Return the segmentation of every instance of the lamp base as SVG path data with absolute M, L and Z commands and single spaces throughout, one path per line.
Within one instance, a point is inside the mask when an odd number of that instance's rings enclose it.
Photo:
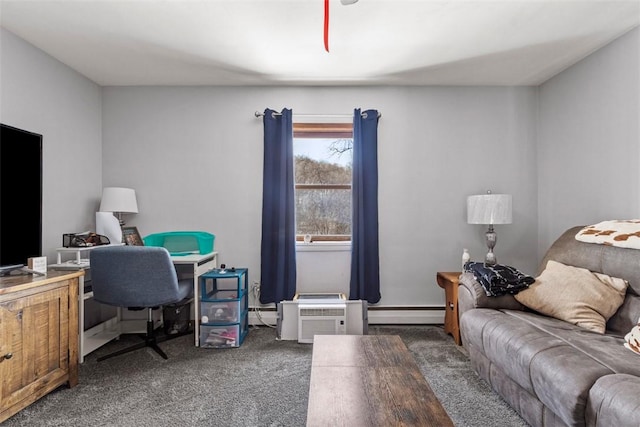
M 493 265 L 497 263 L 497 259 L 493 251 L 493 249 L 497 242 L 497 236 L 494 230 L 493 225 L 489 225 L 488 231 L 485 233 L 486 239 L 486 243 L 488 248 L 488 252 L 485 257 L 485 264 L 489 264 Z

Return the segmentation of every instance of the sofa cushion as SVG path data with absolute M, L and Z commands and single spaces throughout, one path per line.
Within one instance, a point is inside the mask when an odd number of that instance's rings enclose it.
M 544 322 L 561 323 L 560 327 L 579 329 L 578 327 L 552 318 L 546 318 L 537 314 L 517 311 L 484 309 L 476 309 L 462 314 L 461 325 L 467 340 L 470 357 L 474 358 L 474 352 L 478 351 L 486 356 L 494 366 L 530 394 L 538 399 L 568 425 L 581 425 L 584 421 L 584 413 L 589 388 L 602 375 L 611 374 L 610 370 L 583 353 L 575 350 L 566 342 L 539 329 L 536 324 L 539 319 Z M 514 317 L 517 312 L 522 316 Z M 629 351 L 620 346 L 621 350 Z M 594 334 L 583 330 L 585 333 Z
M 581 425 L 584 421 L 584 412 L 587 402 L 589 389 L 601 376 L 621 373 L 639 376 L 640 372 L 637 356 L 623 347 L 623 338 L 619 336 L 601 335 L 557 319 L 529 312 L 514 310 L 474 309 L 463 313 L 460 320 L 464 343 L 473 361 L 481 354 L 490 361 L 490 366 L 499 370 L 524 390 L 538 399 L 568 425 Z M 491 383 L 495 378 L 488 371 L 479 373 Z
M 529 288 L 515 295 L 515 299 L 524 305 L 540 313 L 551 316 L 599 333 L 604 333 L 607 320 L 614 315 L 623 302 L 628 284 L 625 280 L 598 273 L 594 273 L 586 269 L 563 264 L 549 259 L 546 267 Z

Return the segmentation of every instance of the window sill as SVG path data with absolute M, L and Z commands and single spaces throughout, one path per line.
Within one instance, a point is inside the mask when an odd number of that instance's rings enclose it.
M 296 242 L 296 252 L 318 252 L 331 251 L 335 252 L 346 251 L 351 251 L 351 242 L 349 241 L 332 242 L 326 241 L 321 241 L 317 242 L 306 243 L 302 242 Z

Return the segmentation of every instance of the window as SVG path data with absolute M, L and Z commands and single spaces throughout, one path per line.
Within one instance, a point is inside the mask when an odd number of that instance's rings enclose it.
M 351 241 L 351 191 L 352 173 L 353 127 L 351 123 L 293 123 L 293 141 L 296 208 L 296 234 L 299 241 L 303 240 L 305 235 L 310 235 L 313 241 Z

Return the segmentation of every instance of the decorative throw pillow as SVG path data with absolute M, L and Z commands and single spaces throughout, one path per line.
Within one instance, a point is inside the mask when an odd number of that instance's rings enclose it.
M 514 296 L 520 303 L 540 313 L 574 324 L 601 334 L 605 332 L 606 322 L 617 310 L 623 302 L 628 284 L 625 280 L 590 271 L 586 269 L 566 265 L 555 261 L 549 260 L 543 272 L 536 279 L 534 283 Z
M 625 341 L 624 346 L 638 354 L 640 354 L 640 318 L 637 325 L 633 327 L 629 333 L 625 337 Z

